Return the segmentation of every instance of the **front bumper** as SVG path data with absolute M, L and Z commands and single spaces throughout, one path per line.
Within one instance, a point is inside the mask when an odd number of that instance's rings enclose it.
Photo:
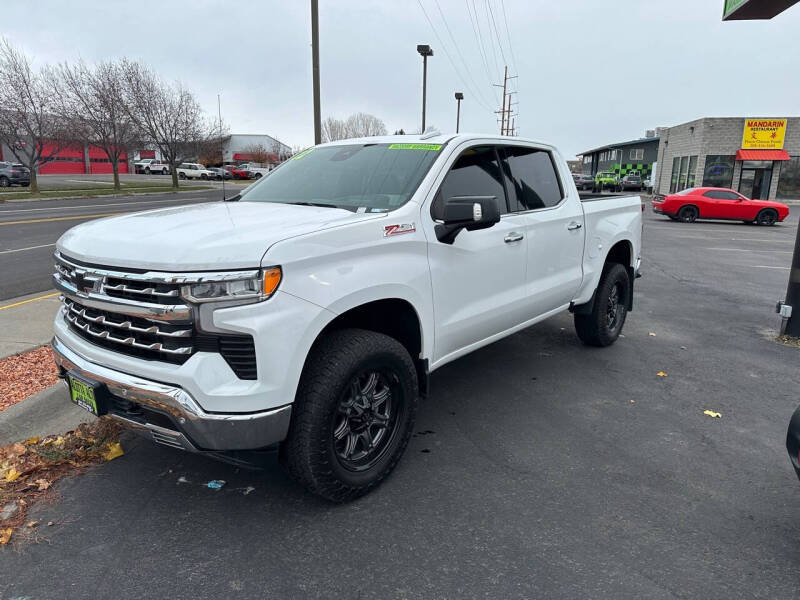
M 261 412 L 242 414 L 221 414 L 205 412 L 191 395 L 179 387 L 131 375 L 91 362 L 70 349 L 59 337 L 54 337 L 52 343 L 53 355 L 62 377 L 71 372 L 104 384 L 111 396 L 121 401 L 108 408 L 111 416 L 131 428 L 149 434 L 156 442 L 193 452 L 247 450 L 266 448 L 286 438 L 291 416 L 291 404 Z

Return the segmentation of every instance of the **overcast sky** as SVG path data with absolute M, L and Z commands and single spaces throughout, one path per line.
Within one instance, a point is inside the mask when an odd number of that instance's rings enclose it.
M 648 128 L 672 125 L 703 116 L 798 116 L 800 90 L 800 5 L 769 21 L 721 23 L 722 0 L 460 0 L 319 0 L 322 113 L 342 117 L 361 110 L 382 118 L 390 132 L 402 127 L 408 132 L 420 126 L 422 65 L 415 45 L 428 42 L 435 50 L 428 69 L 428 123 L 447 133 L 455 130 L 455 91 L 464 91 L 461 131 L 495 132 L 499 93 L 490 83 L 501 83 L 504 61 L 517 76 L 517 129 L 522 136 L 549 141 L 559 146 L 567 157 L 596 146 L 641 137 Z M 40 63 L 127 57 L 144 61 L 167 79 L 180 81 L 194 91 L 207 112 L 216 111 L 217 93 L 221 94 L 223 117 L 233 133 L 267 133 L 294 147 L 313 144 L 313 128 L 309 0 L 195 1 L 39 0 L 35 2 L 3 2 L 2 33 Z

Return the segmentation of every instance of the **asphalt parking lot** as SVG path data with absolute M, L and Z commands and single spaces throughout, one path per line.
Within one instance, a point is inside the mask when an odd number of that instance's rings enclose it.
M 271 463 L 264 472 L 251 472 L 126 437 L 126 456 L 59 484 L 59 503 L 37 509 L 34 517 L 56 524 L 41 531 L 47 541 L 3 553 L 0 598 L 137 598 L 147 597 L 306 598 L 800 598 L 800 486 L 784 450 L 786 425 L 800 398 L 799 349 L 773 342 L 778 322 L 773 305 L 785 292 L 798 214 L 772 229 L 728 223 L 677 223 L 646 213 L 643 278 L 637 281 L 636 306 L 618 343 L 607 349 L 586 348 L 577 341 L 569 315 L 561 315 L 452 363 L 433 374 L 431 396 L 422 403 L 414 438 L 394 475 L 375 492 L 349 505 L 333 506 L 306 494 Z M 213 478 L 227 483 L 216 492 L 204 485 Z M 703 415 L 705 409 L 721 412 L 722 419 Z

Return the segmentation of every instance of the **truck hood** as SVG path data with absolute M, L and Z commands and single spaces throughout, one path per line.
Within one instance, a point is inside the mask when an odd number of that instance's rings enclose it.
M 320 230 L 378 218 L 381 214 L 354 213 L 349 210 L 262 202 L 243 202 L 239 201 L 189 205 L 141 212 L 91 221 L 74 227 L 60 237 L 56 249 L 70 257 L 99 265 L 167 271 L 194 271 L 257 267 L 268 248 L 279 241 Z

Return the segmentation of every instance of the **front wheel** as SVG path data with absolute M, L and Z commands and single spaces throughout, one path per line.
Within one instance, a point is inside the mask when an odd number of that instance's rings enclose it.
M 591 312 L 586 314 L 574 314 L 574 320 L 575 328 L 578 336 L 584 344 L 592 346 L 603 347 L 613 344 L 621 333 L 627 314 L 628 299 L 630 291 L 630 281 L 627 269 L 623 265 L 615 263 L 605 265 L 595 296 L 594 305 Z
M 149 175 L 151 174 L 151 170 L 148 166 L 148 168 L 145 168 L 145 174 Z
M 334 502 L 345 502 L 366 494 L 382 482 L 393 470 L 403 454 L 412 432 L 417 409 L 418 387 L 416 370 L 407 349 L 394 339 L 379 333 L 357 329 L 346 329 L 332 332 L 316 343 L 308 357 L 296 395 L 289 432 L 280 449 L 279 458 L 291 477 L 311 492 Z
M 778 217 L 777 212 L 771 209 L 765 209 L 760 212 L 757 217 L 756 221 L 758 225 L 765 226 L 770 226 L 774 225 L 777 221 Z
M 5 187 L 10 187 L 10 181 L 7 177 L 3 176 L 1 177 L 0 178 L 0 187 L 6 188 Z
M 187 177 L 185 173 L 179 173 L 179 179 L 185 180 Z

